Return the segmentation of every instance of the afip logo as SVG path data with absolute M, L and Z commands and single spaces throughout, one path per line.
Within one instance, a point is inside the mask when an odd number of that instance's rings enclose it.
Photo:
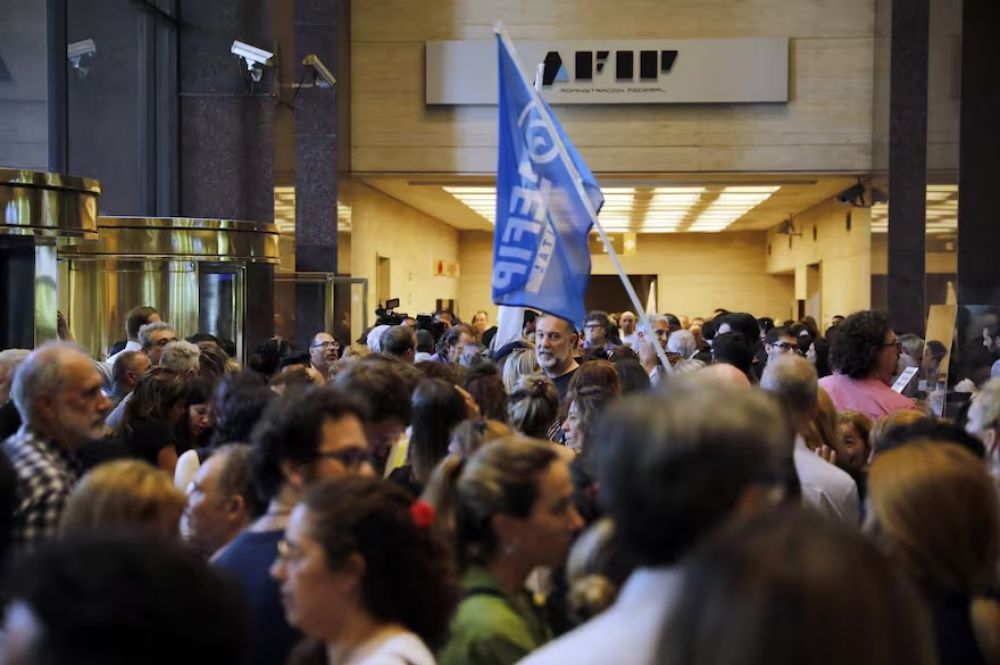
M 666 74 L 670 72 L 678 55 L 678 50 L 640 50 L 638 54 L 640 81 L 656 81 L 661 73 Z M 593 81 L 595 75 L 603 72 L 611 54 L 607 49 L 603 51 L 578 51 L 574 52 L 575 64 L 575 76 L 573 80 L 577 82 L 586 82 Z M 556 82 L 570 82 L 570 78 L 565 65 L 558 51 L 551 51 L 546 54 L 544 61 L 543 86 L 551 86 Z M 616 81 L 634 81 L 636 52 L 630 50 L 614 51 Z

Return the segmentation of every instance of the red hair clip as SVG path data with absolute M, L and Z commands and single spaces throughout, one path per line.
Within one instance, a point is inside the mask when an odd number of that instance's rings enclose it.
M 421 528 L 426 528 L 431 526 L 435 520 L 435 512 L 433 506 L 425 501 L 421 500 L 416 500 L 410 506 L 409 511 L 414 524 Z

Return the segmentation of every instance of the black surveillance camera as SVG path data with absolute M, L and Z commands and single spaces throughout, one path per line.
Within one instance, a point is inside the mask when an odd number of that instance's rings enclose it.
M 864 206 L 864 201 L 865 187 L 860 181 L 858 183 L 838 194 L 836 198 L 839 202 L 846 203 L 855 206 Z

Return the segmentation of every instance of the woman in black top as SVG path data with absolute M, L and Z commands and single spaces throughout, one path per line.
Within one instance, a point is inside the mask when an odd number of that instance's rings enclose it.
M 178 374 L 168 369 L 157 366 L 147 371 L 140 380 L 125 410 L 120 424 L 115 434 L 128 450 L 133 457 L 144 460 L 164 470 L 173 476 L 178 454 L 178 438 L 176 429 L 186 411 L 185 390 L 184 383 Z

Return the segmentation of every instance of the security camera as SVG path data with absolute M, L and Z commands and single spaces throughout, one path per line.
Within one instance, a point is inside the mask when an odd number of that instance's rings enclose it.
M 81 78 L 86 76 L 90 69 L 82 65 L 82 60 L 85 56 L 89 56 L 93 57 L 97 51 L 96 44 L 93 39 L 86 39 L 68 44 L 67 49 L 67 57 L 74 70 L 76 70 Z
M 257 65 L 266 65 L 268 66 L 272 64 L 273 53 L 253 46 L 249 44 L 238 41 L 233 42 L 231 49 L 231 53 L 241 58 L 246 62 L 248 69 L 252 69 Z
M 316 54 L 309 54 L 303 58 L 302 64 L 308 67 L 312 70 L 314 78 L 314 83 L 317 87 L 328 88 L 336 84 L 336 79 L 333 75 Z
M 846 203 L 856 207 L 865 207 L 865 186 L 859 181 L 858 183 L 838 194 L 836 197 L 839 202 Z

